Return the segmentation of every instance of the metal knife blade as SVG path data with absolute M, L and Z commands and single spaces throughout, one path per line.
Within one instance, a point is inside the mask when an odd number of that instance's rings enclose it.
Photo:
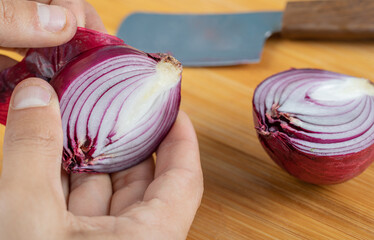
M 267 12 L 238 13 L 234 14 L 170 14 L 148 13 L 134 13 L 130 15 L 124 20 L 119 29 L 117 36 L 121 38 L 128 44 L 134 47 L 149 53 L 160 52 L 166 52 L 171 54 L 179 60 L 185 66 L 220 66 L 259 62 L 265 40 L 272 34 L 281 30 L 282 20 L 282 12 L 274 11 Z

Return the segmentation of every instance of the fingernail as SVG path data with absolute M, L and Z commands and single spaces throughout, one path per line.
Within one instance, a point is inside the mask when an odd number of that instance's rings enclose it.
M 51 94 L 49 90 L 40 86 L 36 85 L 30 85 L 28 86 L 20 87 L 15 93 L 14 98 L 13 96 L 12 108 L 15 109 L 23 109 L 35 107 L 40 107 L 47 106 L 49 103 L 51 99 Z
M 41 26 L 42 27 L 46 30 L 52 32 L 56 32 L 60 31 L 65 27 L 66 23 L 66 12 L 64 8 L 58 6 L 41 4 L 38 3 L 38 13 L 39 19 Z

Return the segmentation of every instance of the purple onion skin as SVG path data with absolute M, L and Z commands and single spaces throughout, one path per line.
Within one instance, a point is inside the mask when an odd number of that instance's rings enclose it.
M 291 175 L 303 181 L 314 184 L 323 185 L 336 184 L 344 182 L 357 176 L 370 166 L 374 158 L 374 145 L 359 152 L 345 155 L 325 156 L 318 156 L 302 152 L 294 148 L 285 134 L 277 132 L 269 135 L 259 134 L 257 135 L 264 149 L 274 162 Z M 262 124 L 255 112 L 254 119 L 256 128 L 261 128 Z
M 16 85 L 25 78 L 38 77 L 48 81 L 54 88 L 59 98 L 62 114 L 68 108 L 61 103 L 70 99 L 71 92 L 76 93 L 75 89 L 70 87 L 70 94 L 67 93 L 69 88 L 82 73 L 94 68 L 105 60 L 109 61 L 117 57 L 130 56 L 140 56 L 155 65 L 161 61 L 167 61 L 180 65 L 176 66 L 181 69 L 181 64 L 171 57 L 163 54 L 149 54 L 133 48 L 116 37 L 79 27 L 77 33 L 71 41 L 58 47 L 30 49 L 23 60 L 19 63 L 12 67 L 0 72 L 0 123 L 5 126 L 11 93 Z M 153 120 L 157 119 L 156 123 L 151 127 L 141 130 L 138 137 L 147 136 L 145 140 L 141 142 L 121 136 L 112 141 L 117 142 L 131 143 L 112 149 L 110 153 L 98 152 L 100 148 L 110 147 L 111 138 L 116 136 L 112 131 L 108 137 L 109 144 L 100 147 L 97 139 L 91 139 L 88 135 L 84 143 L 71 136 L 68 130 L 74 128 L 76 132 L 89 127 L 82 125 L 78 126 L 69 126 L 70 122 L 63 119 L 64 136 L 63 167 L 68 172 L 103 172 L 107 173 L 116 172 L 133 166 L 150 157 L 170 130 L 178 114 L 180 103 L 181 77 L 178 83 L 167 92 L 167 102 L 155 117 L 149 117 Z M 86 110 L 97 103 L 91 103 L 83 106 Z M 94 115 L 94 119 L 99 119 L 104 117 Z M 144 71 L 149 73 L 149 64 Z M 137 126 L 135 130 L 139 131 L 142 126 Z
M 271 130 L 269 124 L 261 114 L 260 110 L 253 99 L 253 116 L 258 138 L 261 144 L 267 153 L 274 162 L 291 175 L 298 179 L 312 184 L 325 185 L 342 183 L 357 176 L 370 166 L 374 159 L 374 145 L 373 143 L 360 151 L 346 154 L 324 155 L 313 154 L 313 152 L 306 152 L 296 148 L 291 139 L 296 137 L 287 129 L 291 125 L 280 127 L 277 131 Z M 300 71 L 311 72 L 334 74 L 334 73 L 316 69 L 292 69 L 287 71 L 279 73 L 268 78 L 259 85 L 264 84 L 275 76 L 280 77 L 287 74 L 291 75 L 299 73 Z M 255 93 L 258 89 L 258 86 Z
M 49 82 L 54 75 L 71 60 L 83 52 L 100 46 L 115 45 L 125 45 L 122 40 L 113 36 L 107 34 L 103 34 L 93 30 L 82 28 L 78 28 L 75 36 L 68 42 L 62 45 L 54 47 L 29 49 L 22 61 L 11 67 L 0 72 L 0 124 L 6 125 L 7 115 L 11 93 L 17 84 L 26 78 L 35 77 L 41 78 Z

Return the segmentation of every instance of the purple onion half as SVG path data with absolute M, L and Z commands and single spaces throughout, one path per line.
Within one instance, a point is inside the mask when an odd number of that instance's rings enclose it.
M 253 109 L 255 125 L 260 142 L 271 158 L 280 166 L 292 175 L 304 181 L 317 184 L 333 184 L 343 182 L 358 175 L 368 167 L 374 159 L 374 85 L 368 80 L 317 69 L 292 69 L 272 76 L 266 79 L 256 88 L 253 99 Z
M 37 76 L 49 81 L 56 91 L 60 101 L 64 138 L 63 147 L 63 168 L 69 172 L 103 172 L 107 173 L 119 171 L 130 167 L 150 157 L 171 128 L 178 114 L 181 96 L 181 80 L 182 66 L 178 61 L 169 55 L 161 54 L 148 54 L 124 44 L 121 40 L 108 35 L 85 29 L 78 29 L 77 35 L 68 43 L 58 47 L 43 49 L 31 49 L 23 61 L 11 68 L 4 71 L 0 74 L 0 82 L 8 85 L 0 93 L 2 101 L 0 105 L 0 119 L 4 123 L 6 119 L 5 113 L 11 92 L 17 83 L 27 77 Z M 6 81 L 13 83 L 10 88 Z

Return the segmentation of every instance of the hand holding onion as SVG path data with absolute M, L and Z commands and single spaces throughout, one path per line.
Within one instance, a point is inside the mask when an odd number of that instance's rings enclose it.
M 32 78 L 19 83 L 16 88 L 12 97 L 4 143 L 3 172 L 0 181 L 0 239 L 27 239 L 31 240 L 50 239 L 68 240 L 75 239 L 89 240 L 94 239 L 149 239 L 150 235 L 154 239 L 185 239 L 200 201 L 202 193 L 202 177 L 197 140 L 191 123 L 185 114 L 181 113 L 169 134 L 161 144 L 157 151 L 157 164 L 150 158 L 133 168 L 112 174 L 95 174 L 73 173 L 70 177 L 70 189 L 68 185 L 68 176 L 63 174 L 61 183 L 61 153 L 63 138 L 58 98 L 52 87 L 43 80 Z
M 8 69 L 0 73 L 1 123 L 7 123 L 4 145 L 3 171 L 0 181 L 0 239 L 95 239 L 147 239 L 151 236 L 156 239 L 185 239 L 202 196 L 202 176 L 197 141 L 191 123 L 185 113 L 181 113 L 173 126 L 179 108 L 180 65 L 170 57 L 155 54 L 148 55 L 123 44 L 119 39 L 88 30 L 80 29 L 71 42 L 58 47 L 50 47 L 65 43 L 75 35 L 76 25 L 106 32 L 95 11 L 83 1 L 66 1 L 62 0 L 44 1 L 3 0 L 0 5 L 10 11 L 0 13 L 0 17 L 15 16 L 15 21 L 0 21 L 0 37 L 1 47 L 16 47 L 20 48 L 45 47 L 49 48 L 30 49 L 24 60 L 19 63 L 0 55 L 0 70 Z M 94 48 L 100 48 L 99 54 L 105 55 L 109 63 L 105 69 L 115 66 L 109 73 L 125 67 L 122 89 L 131 89 L 125 97 L 131 107 L 122 114 L 118 114 L 122 105 L 113 99 L 120 94 L 111 93 L 109 102 L 118 108 L 109 126 L 107 119 L 102 119 L 103 129 L 109 130 L 107 139 L 101 132 L 96 140 L 105 140 L 98 145 L 88 141 L 80 141 L 79 148 L 73 148 L 72 156 L 76 156 L 74 150 L 80 151 L 81 156 L 92 156 L 96 146 L 104 147 L 113 146 L 107 158 L 115 156 L 127 163 L 126 155 L 137 158 L 124 168 L 140 163 L 134 167 L 120 171 L 124 165 L 108 171 L 117 171 L 111 174 L 96 174 L 72 173 L 68 176 L 65 171 L 61 171 L 61 165 L 64 131 L 69 128 L 69 121 L 62 127 L 59 100 L 66 93 L 65 102 L 77 97 L 71 87 L 74 79 L 83 80 L 74 73 L 83 70 L 70 62 L 76 60 L 78 55 L 84 55 L 83 64 L 87 56 L 96 61 Z M 131 151 L 121 156 L 115 155 L 121 136 L 113 134 L 112 129 L 127 136 L 129 142 L 135 140 L 146 145 L 146 152 L 129 143 L 127 150 L 134 146 L 135 154 Z M 67 7 L 64 11 L 67 21 L 62 23 L 59 17 L 52 27 L 43 25 L 59 14 L 48 12 L 48 6 L 41 5 L 43 22 L 38 21 L 39 7 L 36 2 Z M 160 106 L 167 113 L 171 112 L 172 116 L 158 114 L 154 110 L 150 116 L 155 121 L 147 127 L 148 121 L 139 122 L 149 109 L 160 109 L 153 106 Z M 120 55 L 139 55 L 135 65 L 128 64 Z M 171 94 L 171 102 L 161 94 L 175 88 L 177 94 Z M 157 165 L 149 155 L 157 150 Z M 125 120 L 125 124 L 118 128 L 114 123 L 118 120 Z M 75 78 L 64 78 L 64 71 L 73 74 Z M 46 82 L 52 80 L 58 93 Z M 24 21 L 27 16 L 32 16 L 36 21 Z M 92 67 L 99 69 L 101 61 L 97 61 Z M 162 81 L 140 81 L 140 76 L 146 76 L 141 79 Z M 79 135 L 86 129 L 76 128 Z M 175 69 L 174 74 L 169 74 L 170 68 Z M 57 10 L 58 6 L 52 6 L 52 11 Z M 114 144 L 106 144 L 109 138 Z M 79 82 L 79 87 L 88 82 Z M 66 104 L 61 110 L 66 113 Z M 95 109 L 96 103 L 88 107 Z M 102 153 L 96 160 L 102 160 Z M 7 117 L 9 102 L 11 106 Z M 70 148 L 71 142 L 65 141 Z
M 60 103 L 64 136 L 64 145 L 63 164 L 66 171 L 81 172 L 113 172 L 122 170 L 138 164 L 152 154 L 170 129 L 176 118 L 179 109 L 182 67 L 180 63 L 171 56 L 163 54 L 148 54 L 128 46 L 121 40 L 113 36 L 82 28 L 78 28 L 76 35 L 68 43 L 55 47 L 30 49 L 23 60 L 12 67 L 0 72 L 0 123 L 5 124 L 7 116 L 10 95 L 15 85 L 25 78 L 38 77 L 50 82 L 58 94 Z

